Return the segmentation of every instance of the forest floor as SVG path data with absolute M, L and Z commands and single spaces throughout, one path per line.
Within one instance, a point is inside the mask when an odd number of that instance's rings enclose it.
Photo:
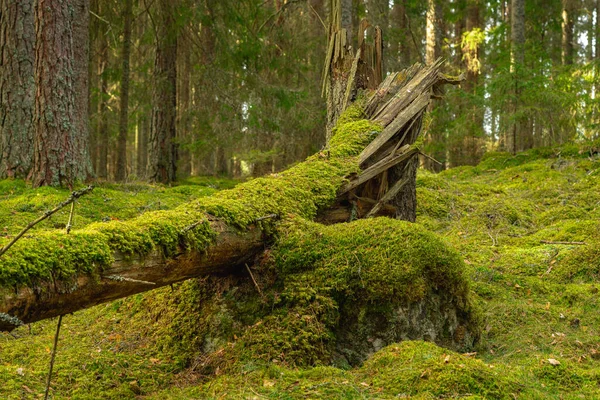
M 423 342 L 404 342 L 386 347 L 361 366 L 350 370 L 331 367 L 292 368 L 277 364 L 250 368 L 238 374 L 215 373 L 209 378 L 199 376 L 197 365 L 178 356 L 178 351 L 164 351 L 162 332 L 144 308 L 149 298 L 168 300 L 172 289 L 166 288 L 78 312 L 64 317 L 51 391 L 56 398 L 96 399 L 100 398 L 257 399 L 305 398 L 344 399 L 401 398 L 427 399 L 440 397 L 550 399 L 600 398 L 600 163 L 598 150 L 589 145 L 534 150 L 514 156 L 501 153 L 488 154 L 479 166 L 454 168 L 435 175 L 421 170 L 418 179 L 418 223 L 437 234 L 462 254 L 475 300 L 483 313 L 483 333 L 475 353 L 460 354 Z M 78 202 L 75 223 L 80 226 L 95 221 L 130 218 L 146 211 L 172 208 L 184 202 L 236 184 L 225 180 L 194 179 L 172 188 L 136 184 L 102 185 Z M 39 398 L 43 393 L 56 323 L 55 319 L 24 326 L 8 334 L 0 334 L 0 399 Z M 69 195 L 67 191 L 49 188 L 30 190 L 20 181 L 0 181 L 0 245 L 27 223 Z M 67 209 L 35 229 L 53 229 L 65 226 L 68 216 Z

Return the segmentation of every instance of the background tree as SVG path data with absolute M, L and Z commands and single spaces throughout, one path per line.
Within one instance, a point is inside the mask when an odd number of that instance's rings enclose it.
M 87 75 L 88 56 L 87 52 L 89 4 L 86 0 L 79 0 L 71 2 L 59 0 L 47 1 L 38 0 L 36 8 L 36 52 L 35 75 L 36 79 L 34 157 L 32 179 L 34 186 L 49 185 L 63 185 L 72 186 L 75 181 L 87 179 L 91 174 L 88 150 Z
M 119 181 L 125 180 L 127 173 L 127 145 L 129 105 L 130 58 L 131 52 L 131 25 L 133 16 L 132 13 L 133 0 L 125 0 L 123 7 L 124 30 L 123 34 L 122 57 L 122 65 L 120 91 L 119 126 L 119 132 L 117 150 L 117 165 L 115 179 Z
M 14 1 L 8 0 L 0 0 L 0 178 L 9 177 L 26 178 L 30 170 L 33 160 L 32 142 L 33 138 L 33 117 L 35 92 L 34 71 L 35 42 L 34 9 L 33 0 Z

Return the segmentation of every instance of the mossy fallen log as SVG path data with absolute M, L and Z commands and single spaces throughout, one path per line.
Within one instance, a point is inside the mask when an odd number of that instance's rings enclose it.
M 315 218 L 318 210 L 325 208 L 335 200 L 338 189 L 349 174 L 359 172 L 357 156 L 364 147 L 381 129 L 379 125 L 349 116 L 339 124 L 336 135 L 331 141 L 327 154 L 323 152 L 310 157 L 306 161 L 279 174 L 253 180 L 231 189 L 172 210 L 148 213 L 138 218 L 126 222 L 115 221 L 93 224 L 69 234 L 55 232 L 24 238 L 18 242 L 0 260 L 0 330 L 10 330 L 20 323 L 27 323 L 59 315 L 196 276 L 225 272 L 250 260 L 263 249 L 273 229 L 273 220 L 265 217 L 275 214 L 279 216 L 296 215 L 309 219 Z
M 54 232 L 23 238 L 0 259 L 0 330 L 9 330 L 17 325 L 55 316 L 197 276 L 226 272 L 247 262 L 262 251 L 275 230 L 275 221 L 267 216 L 276 215 L 283 219 L 292 215 L 311 220 L 337 202 L 353 208 L 352 196 L 375 197 L 374 205 L 387 191 L 387 170 L 381 169 L 375 174 L 370 166 L 385 165 L 406 169 L 406 165 L 382 161 L 397 156 L 397 149 L 416 148 L 414 143 L 420 131 L 420 122 L 427 102 L 420 101 L 415 114 L 414 100 L 430 94 L 434 85 L 447 79 L 439 73 L 440 63 L 416 70 L 392 82 L 386 81 L 386 96 L 366 99 L 373 115 L 386 115 L 386 123 L 369 121 L 363 106 L 355 103 L 340 117 L 327 148 L 303 162 L 281 173 L 249 181 L 236 187 L 168 211 L 152 212 L 126 222 L 115 221 L 93 224 L 69 234 Z M 349 181 L 359 180 L 348 193 L 339 190 Z M 375 140 L 378 145 L 370 147 L 370 156 L 360 158 L 366 147 Z M 414 192 L 414 177 L 406 177 L 412 184 L 402 189 Z M 386 129 L 386 140 L 376 139 Z M 377 187 L 379 195 L 373 196 L 373 187 Z M 394 119 L 388 108 L 394 109 Z M 371 174 L 365 180 L 362 174 Z

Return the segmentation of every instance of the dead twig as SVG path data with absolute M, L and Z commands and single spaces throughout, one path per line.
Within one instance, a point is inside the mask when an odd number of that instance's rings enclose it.
M 265 297 L 257 282 L 254 277 L 250 268 L 246 262 L 245 266 L 256 288 L 258 292 L 262 299 L 266 298 Z
M 439 165 L 443 165 L 443 163 L 428 155 L 420 151 L 419 154 L 432 161 L 433 162 L 438 164 Z
M 26 227 L 5 246 L 0 250 L 0 258 L 11 247 L 28 231 L 36 225 L 54 214 L 66 206 L 72 203 L 79 198 L 92 191 L 94 187 L 90 185 L 86 188 L 79 191 L 74 191 L 67 200 L 66 200 L 53 209 L 45 212 L 42 216 L 28 224 Z
M 256 218 L 255 222 L 264 221 L 262 220 L 271 219 L 278 219 L 279 217 L 279 215 L 277 214 L 269 214 L 264 216 Z
M 69 234 L 71 230 L 72 226 L 73 217 L 74 215 L 75 202 L 74 200 L 71 204 L 71 208 L 68 222 L 66 226 L 66 233 Z
M 147 281 L 139 280 L 131 278 L 124 277 L 119 275 L 109 275 L 107 276 L 103 276 L 103 278 L 112 280 L 120 282 L 125 282 L 138 283 L 150 285 L 156 285 L 156 283 Z
M 570 241 L 555 241 L 541 240 L 540 243 L 545 244 L 565 245 L 587 245 L 587 243 L 586 242 Z
M 44 400 L 48 399 L 49 392 L 51 380 L 52 372 L 54 364 L 57 347 L 59 336 L 62 319 L 62 315 L 59 315 L 55 336 L 54 339 L 54 343 L 52 352 L 46 386 Z

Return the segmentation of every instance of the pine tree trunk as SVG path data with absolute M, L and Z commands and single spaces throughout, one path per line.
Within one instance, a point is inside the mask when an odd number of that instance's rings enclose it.
M 106 69 L 109 61 L 107 34 L 101 31 L 99 37 L 99 52 L 98 75 L 100 76 L 99 83 L 100 83 L 98 101 L 97 132 L 98 154 L 98 161 L 97 174 L 98 178 L 104 179 L 108 179 L 108 157 L 109 137 L 107 118 L 108 118 L 107 111 L 108 87 L 107 73 Z
M 525 7 L 524 0 L 512 0 L 511 7 L 511 73 L 513 73 L 515 101 L 513 105 L 513 112 L 515 116 L 515 121 L 506 133 L 505 142 L 505 149 L 513 153 L 520 151 L 525 147 L 526 138 L 527 134 L 526 130 L 527 122 L 525 117 L 517 115 L 521 112 L 521 80 L 523 72 L 524 64 L 525 24 Z
M 90 174 L 90 164 L 87 146 L 88 142 L 87 117 L 87 76 L 88 54 L 87 54 L 89 3 L 84 0 L 73 1 L 59 0 L 48 1 L 38 0 L 36 11 L 36 57 L 35 74 L 36 78 L 34 160 L 32 178 L 34 186 L 51 185 L 62 185 L 71 186 L 77 181 L 86 180 Z
M 35 33 L 33 0 L 12 1 L 8 0 L 0 0 L 0 178 L 9 177 L 26 178 L 30 171 L 33 159 L 33 119 L 35 92 L 34 67 L 35 47 Z
M 147 166 L 147 161 L 148 153 L 147 155 L 148 139 L 148 122 L 146 117 L 140 116 L 138 120 L 138 127 L 137 156 L 137 173 L 138 179 L 144 179 L 146 174 Z
M 573 0 L 562 0 L 562 65 L 572 65 L 574 58 L 574 37 Z
M 433 64 L 437 59 L 441 57 L 441 51 L 442 31 L 441 27 L 442 7 L 440 0 L 428 0 L 428 6 L 426 18 L 426 42 L 425 63 L 429 65 Z M 430 152 L 432 157 L 441 163 L 441 165 L 428 159 L 424 159 L 424 164 L 427 169 L 435 172 L 439 172 L 444 169 L 446 162 L 446 141 L 441 127 L 434 120 L 430 125 L 424 142 L 431 148 L 434 148 Z M 431 102 L 427 112 L 433 112 L 435 108 L 434 102 Z
M 178 61 L 179 65 L 178 69 L 179 81 L 177 93 L 178 97 L 177 114 L 177 133 L 180 139 L 179 142 L 183 144 L 191 143 L 191 109 L 190 105 L 191 93 L 191 79 L 192 69 L 190 48 L 192 44 L 186 41 L 178 46 Z M 179 173 L 180 177 L 187 177 L 191 175 L 191 158 L 189 149 L 186 146 L 179 149 L 180 164 L 179 167 Z
M 119 129 L 119 133 L 117 145 L 117 166 L 115 176 L 116 181 L 124 181 L 127 176 L 127 145 L 128 123 L 129 92 L 130 74 L 131 35 L 132 9 L 132 0 L 125 0 L 124 9 L 124 28 L 122 54 L 122 66 L 120 108 Z
M 483 111 L 472 101 L 470 100 L 465 111 L 467 119 L 466 124 L 466 134 L 461 148 L 462 158 L 460 165 L 476 165 L 480 160 L 484 151 L 482 139 L 483 129 Z M 465 80 L 462 85 L 463 90 L 471 96 L 476 96 L 477 92 L 480 69 L 479 64 L 479 44 L 469 42 L 464 45 L 462 50 L 466 73 Z M 472 32 L 477 29 L 482 29 L 480 0 L 468 0 L 466 12 L 467 16 L 466 21 L 466 28 L 467 32 Z
M 176 69 L 177 51 L 177 36 L 174 18 L 174 4 L 168 0 L 158 0 L 159 16 L 155 68 L 155 85 L 153 99 L 152 121 L 149 140 L 148 178 L 153 182 L 168 183 L 175 181 L 176 177 L 177 147 L 175 142 L 176 136 L 176 103 L 177 95 L 176 91 L 177 77 Z

